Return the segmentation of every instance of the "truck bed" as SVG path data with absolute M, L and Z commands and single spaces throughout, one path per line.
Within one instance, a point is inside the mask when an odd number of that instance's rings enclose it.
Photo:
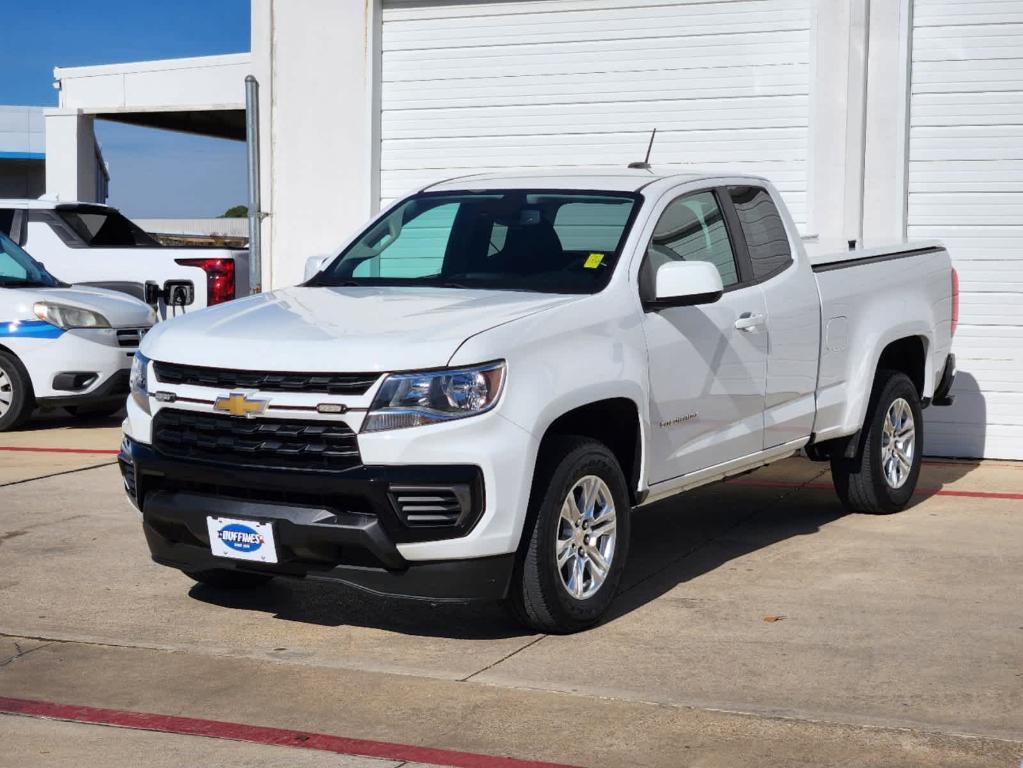
M 814 437 L 818 441 L 854 434 L 862 424 L 870 396 L 878 352 L 896 339 L 913 336 L 920 340 L 919 354 L 924 355 L 925 377 L 920 384 L 924 400 L 931 397 L 951 346 L 952 294 L 950 257 L 943 245 L 935 240 L 878 245 L 852 250 L 836 251 L 812 242 L 806 245 L 821 300 L 821 344 Z M 917 354 L 908 346 L 901 354 Z

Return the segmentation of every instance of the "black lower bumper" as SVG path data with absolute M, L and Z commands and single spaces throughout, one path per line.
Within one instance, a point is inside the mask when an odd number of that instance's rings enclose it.
M 477 467 L 383 467 L 361 466 L 337 473 L 245 468 L 165 457 L 148 446 L 126 439 L 119 458 L 126 491 L 142 513 L 144 530 L 153 560 L 184 571 L 227 569 L 340 582 L 381 594 L 435 600 L 501 599 L 506 595 L 514 564 L 514 555 L 442 561 L 408 561 L 400 554 L 396 543 L 466 536 L 482 512 L 482 480 Z M 440 483 L 471 488 L 468 512 L 455 525 L 427 528 L 406 525 L 391 488 Z M 279 562 L 273 565 L 212 555 L 207 517 L 225 517 L 272 524 Z
M 43 407 L 94 406 L 101 407 L 109 405 L 124 404 L 130 392 L 129 380 L 130 370 L 124 369 L 110 376 L 108 380 L 91 392 L 79 394 L 70 392 L 64 395 L 37 398 L 38 404 Z M 66 374 L 72 377 L 77 374 Z

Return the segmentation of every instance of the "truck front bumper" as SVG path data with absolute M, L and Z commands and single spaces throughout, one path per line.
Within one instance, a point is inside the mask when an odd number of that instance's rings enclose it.
M 500 599 L 506 596 L 516 554 L 445 560 L 406 560 L 397 544 L 468 536 L 483 515 L 486 495 L 478 466 L 360 466 L 338 472 L 255 469 L 212 464 L 163 456 L 147 445 L 125 438 L 118 458 L 127 494 L 140 513 L 151 554 L 155 562 L 188 572 L 228 569 L 340 582 L 381 594 L 436 600 Z M 214 556 L 211 551 L 206 517 L 227 517 L 273 524 L 278 560 L 274 565 Z M 414 489 L 427 495 L 441 492 L 462 506 L 456 522 L 443 526 L 413 525 L 395 489 Z

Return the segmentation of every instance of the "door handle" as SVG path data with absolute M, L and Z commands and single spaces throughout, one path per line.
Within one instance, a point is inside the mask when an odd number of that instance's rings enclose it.
M 734 327 L 739 330 L 747 332 L 756 332 L 759 328 L 765 324 L 765 318 L 763 314 L 748 312 L 743 312 L 734 323 Z

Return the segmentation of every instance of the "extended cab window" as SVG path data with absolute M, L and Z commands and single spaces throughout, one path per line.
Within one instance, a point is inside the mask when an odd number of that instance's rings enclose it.
M 793 262 L 785 225 L 768 192 L 763 188 L 752 186 L 733 186 L 728 190 L 743 231 L 752 263 L 754 280 L 763 280 L 781 272 Z
M 156 247 L 160 245 L 155 239 L 116 210 L 98 206 L 75 206 L 71 207 L 58 207 L 55 212 L 65 224 L 69 226 L 84 243 L 91 247 Z
M 345 286 L 372 285 L 430 286 L 565 293 L 596 293 L 606 285 L 615 267 L 640 197 L 633 193 L 498 190 L 485 192 L 421 193 L 408 199 L 377 221 L 309 284 Z
M 15 210 L 11 209 L 0 209 L 0 234 L 10 236 L 12 231 Z
M 640 274 L 640 288 L 643 296 L 653 296 L 657 271 L 661 265 L 670 261 L 705 261 L 714 265 L 720 274 L 724 287 L 736 285 L 739 281 L 736 261 L 722 213 L 712 192 L 701 192 L 680 197 L 669 204 L 659 219 L 647 248 Z

